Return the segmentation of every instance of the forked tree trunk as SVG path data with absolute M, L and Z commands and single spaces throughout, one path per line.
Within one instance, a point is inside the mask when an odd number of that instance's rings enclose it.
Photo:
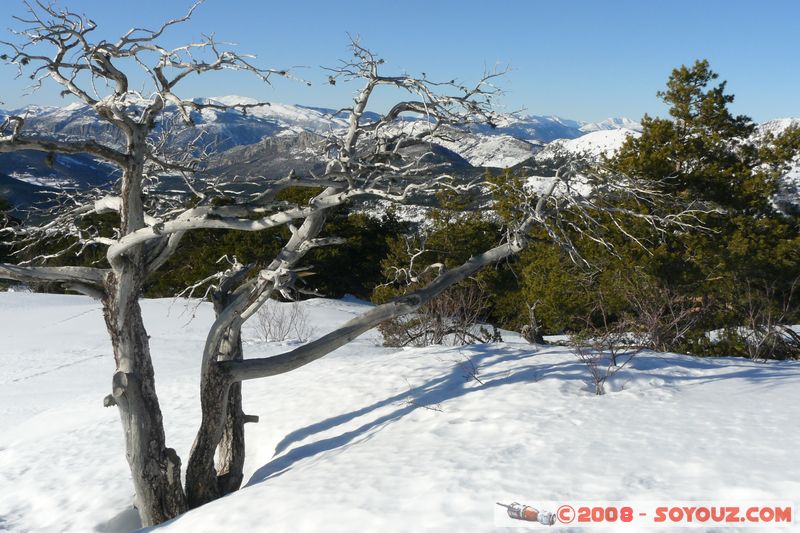
M 187 467 L 186 488 L 189 506 L 194 508 L 237 490 L 243 481 L 243 469 L 245 454 L 244 425 L 247 421 L 257 421 L 257 417 L 246 416 L 242 410 L 241 383 L 231 377 L 224 363 L 241 362 L 243 358 L 241 338 L 241 320 L 230 320 L 218 344 L 208 353 L 204 354 L 204 359 L 208 358 L 201 375 L 201 402 L 202 412 L 201 425 L 196 436 Z M 322 210 L 309 216 L 291 238 L 277 258 L 269 265 L 271 269 L 294 267 L 310 248 L 303 249 L 303 245 L 317 237 L 326 219 L 326 211 Z M 238 283 L 251 269 L 246 268 L 222 282 L 212 295 L 217 321 L 221 321 L 221 316 L 230 311 L 235 299 L 234 290 Z M 324 192 L 329 195 L 334 194 L 338 189 L 329 188 Z M 214 461 L 215 453 L 217 457 L 216 467 Z
M 214 359 L 209 362 L 201 377 L 201 399 L 202 413 L 201 426 L 196 437 L 187 466 L 186 487 L 189 506 L 193 508 L 238 490 L 242 483 L 245 452 L 244 427 L 246 417 L 242 410 L 241 383 L 232 381 L 227 372 L 222 372 L 216 361 L 237 361 L 243 358 L 240 326 L 227 329 Z M 246 273 L 249 269 L 227 280 L 213 293 L 212 298 L 217 319 L 231 302 L 231 289 Z M 214 461 L 215 453 L 217 457 L 216 467 Z
M 226 495 L 239 489 L 243 480 L 243 470 L 245 455 L 245 445 L 244 424 L 249 421 L 257 421 L 257 417 L 246 415 L 242 409 L 241 383 L 233 380 L 227 369 L 218 363 L 225 361 L 242 361 L 241 328 L 233 327 L 226 332 L 216 361 L 211 361 L 201 378 L 201 396 L 202 420 L 188 462 L 186 476 L 186 491 L 189 507 L 194 508 Z

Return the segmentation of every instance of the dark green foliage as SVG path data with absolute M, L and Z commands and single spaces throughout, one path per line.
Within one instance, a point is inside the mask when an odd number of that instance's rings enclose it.
M 408 230 L 406 226 L 390 215 L 380 220 L 363 214 L 348 213 L 346 209 L 337 209 L 330 213 L 322 237 L 334 236 L 346 239 L 343 244 L 312 250 L 304 259 L 299 268 L 309 267 L 311 275 L 302 279 L 298 288 L 315 292 L 327 297 L 338 298 L 348 294 L 367 299 L 377 284 L 381 282 L 380 262 L 388 252 L 387 237 Z M 226 254 L 231 258 L 235 257 L 243 264 L 255 264 L 257 268 L 265 267 L 276 255 L 289 238 L 289 230 L 284 227 L 258 232 L 240 232 L 221 230 L 206 230 L 190 232 L 185 236 L 180 249 L 160 271 L 151 277 L 146 287 L 146 295 L 150 297 L 165 297 L 175 295 L 194 283 L 224 268 L 225 263 L 219 259 Z
M 664 286 L 678 288 L 704 303 L 705 316 L 694 333 L 695 343 L 703 336 L 702 328 L 735 328 L 743 323 L 743 313 L 737 307 L 739 287 L 744 284 L 774 287 L 773 298 L 778 302 L 784 299 L 800 274 L 800 236 L 797 217 L 778 213 L 771 202 L 780 175 L 789 159 L 797 155 L 800 136 L 796 130 L 790 130 L 776 138 L 768 136 L 759 146 L 748 141 L 755 128 L 749 117 L 731 115 L 727 107 L 734 97 L 724 93 L 725 83 L 710 85 L 718 78 L 705 61 L 698 61 L 692 68 L 682 67 L 673 71 L 665 92 L 659 94 L 670 106 L 671 121 L 645 117 L 643 135 L 637 139 L 630 139 L 610 165 L 618 171 L 650 177 L 671 176 L 668 192 L 679 197 L 703 202 L 721 211 L 701 217 L 708 230 L 668 237 L 652 257 L 637 258 Z
M 405 269 L 410 266 L 411 256 L 418 250 L 425 250 L 414 259 L 414 274 L 420 276 L 428 265 L 441 264 L 446 268 L 457 266 L 497 242 L 500 235 L 500 226 L 482 217 L 480 211 L 464 211 L 467 204 L 464 199 L 447 193 L 438 195 L 439 207 L 431 210 L 430 217 L 430 226 L 426 228 L 423 233 L 409 238 L 403 234 L 396 234 L 388 239 L 388 253 L 382 263 L 384 275 L 397 283 L 379 287 L 375 292 L 373 299 L 379 301 L 407 292 L 408 286 L 417 287 L 406 272 L 397 277 L 397 269 Z M 481 272 L 479 278 L 492 277 L 490 273 Z
M 254 264 L 262 268 L 275 256 L 288 238 L 288 231 L 285 227 L 257 232 L 239 232 L 224 230 L 199 230 L 186 233 L 178 250 L 160 270 L 149 278 L 145 288 L 145 297 L 169 297 L 178 294 L 189 286 L 227 267 L 225 255 L 230 259 L 236 258 L 243 264 Z M 202 289 L 199 293 L 194 296 L 202 296 Z
M 448 191 L 437 195 L 437 208 L 431 210 L 429 224 L 414 236 L 398 235 L 388 240 L 388 253 L 382 264 L 387 283 L 376 288 L 372 299 L 378 303 L 415 290 L 432 280 L 440 268 L 451 268 L 462 264 L 472 256 L 483 252 L 497 243 L 502 234 L 501 226 L 484 216 L 480 210 L 475 209 L 476 198 L 466 195 L 461 196 Z M 517 323 L 520 307 L 515 296 L 518 289 L 516 278 L 507 262 L 481 271 L 471 278 L 454 285 L 422 307 L 415 316 L 397 319 L 381 326 L 388 345 L 399 346 L 410 344 L 440 343 L 447 339 L 456 343 L 487 342 L 497 339 L 499 334 L 476 325 L 482 322 L 500 324 Z
M 11 211 L 12 207 L 11 203 L 7 200 L 4 197 L 0 196 L 0 228 L 1 228 L 11 223 L 11 217 L 9 213 Z M 0 254 L 4 252 L 5 248 L 0 248 Z M 1 258 L 6 256 L 0 255 Z M 4 239 L 0 241 L 1 243 Z
M 732 115 L 727 107 L 735 98 L 725 93 L 726 82 L 711 85 L 719 76 L 710 70 L 708 62 L 704 60 L 695 63 L 691 68 L 684 66 L 674 70 L 667 83 L 667 90 L 657 94 L 670 108 L 671 120 L 646 116 L 642 119 L 643 133 L 639 138 L 630 137 L 617 155 L 610 163 L 613 170 L 656 180 L 669 177 L 667 191 L 687 201 L 703 200 L 713 202 L 719 207 L 754 214 L 769 211 L 769 197 L 775 190 L 776 175 L 760 168 L 759 149 L 746 141 L 754 131 L 755 125 L 749 117 Z
M 333 236 L 345 239 L 344 244 L 315 249 L 305 258 L 304 264 L 311 266 L 314 276 L 306 278 L 307 287 L 327 297 L 337 298 L 350 294 L 362 299 L 369 299 L 376 286 L 382 282 L 381 262 L 389 253 L 389 238 L 409 232 L 409 224 L 399 221 L 392 212 L 381 218 L 377 218 L 359 213 L 349 213 L 345 210 L 340 210 L 329 216 L 322 237 Z
M 778 212 L 772 202 L 778 178 L 788 160 L 798 155 L 800 135 L 795 128 L 777 137 L 766 136 L 759 144 L 749 142 L 755 127 L 749 117 L 732 115 L 727 107 L 733 100 L 706 61 L 698 61 L 691 67 L 675 68 L 661 97 L 670 107 L 670 120 L 644 116 L 642 136 L 629 138 L 617 155 L 603 164 L 615 172 L 657 180 L 667 178 L 664 190 L 669 197 L 710 211 L 697 217 L 704 229 L 658 234 L 633 222 L 631 227 L 648 249 L 612 236 L 616 258 L 596 244 L 574 236 L 577 249 L 596 271 L 588 271 L 571 263 L 563 252 L 551 244 L 536 244 L 522 256 L 519 269 L 525 301 L 539 300 L 538 314 L 548 332 L 578 330 L 582 322 L 597 325 L 598 302 L 603 302 L 604 313 L 614 321 L 633 318 L 633 327 L 656 330 L 658 348 L 696 353 L 752 356 L 735 332 L 746 323 L 747 311 L 742 305 L 742 286 L 764 287 L 759 305 L 772 309 L 770 317 L 782 314 L 782 321 L 800 321 L 790 296 L 800 273 L 800 235 L 797 216 Z M 709 340 L 707 331 L 723 328 L 719 343 Z

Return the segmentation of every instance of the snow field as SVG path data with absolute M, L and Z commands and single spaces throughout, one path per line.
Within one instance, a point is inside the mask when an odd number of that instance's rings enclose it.
M 163 531 L 493 531 L 494 501 L 509 499 L 534 505 L 537 500 L 790 500 L 800 492 L 800 461 L 796 461 L 796 444 L 800 439 L 800 365 L 793 363 L 758 364 L 738 359 L 701 359 L 671 354 L 643 353 L 608 382 L 606 396 L 594 397 L 587 382 L 588 370 L 563 346 L 531 347 L 510 333 L 501 344 L 395 350 L 381 347 L 379 334 L 372 331 L 345 348 L 290 374 L 244 383 L 244 412 L 261 416 L 259 424 L 248 424 L 244 489 L 154 529 Z M 137 524 L 130 509 L 133 494 L 116 410 L 102 407 L 102 398 L 109 393 L 113 362 L 98 303 L 82 297 L 0 292 L 0 366 L 0 531 L 128 531 Z M 175 447 L 185 464 L 199 420 L 198 388 L 199 358 L 212 310 L 204 303 L 193 314 L 181 301 L 149 300 L 143 302 L 169 445 Z M 319 335 L 366 308 L 364 302 L 317 299 L 302 303 Z M 293 342 L 261 343 L 246 329 L 246 357 L 266 356 L 291 348 Z

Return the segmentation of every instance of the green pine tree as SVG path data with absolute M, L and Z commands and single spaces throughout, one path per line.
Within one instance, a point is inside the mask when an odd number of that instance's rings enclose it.
M 665 192 L 670 196 L 717 210 L 699 217 L 706 230 L 663 236 L 650 255 L 632 250 L 627 263 L 640 265 L 664 287 L 679 291 L 703 304 L 707 314 L 694 331 L 695 343 L 706 343 L 705 330 L 717 327 L 735 328 L 742 323 L 740 287 L 744 284 L 773 288 L 774 305 L 779 305 L 785 300 L 800 272 L 798 217 L 777 212 L 773 200 L 780 174 L 788 160 L 797 155 L 800 135 L 795 128 L 779 136 L 764 138 L 760 144 L 752 141 L 755 125 L 749 117 L 732 114 L 729 108 L 735 97 L 725 92 L 726 86 L 710 68 L 707 61 L 702 60 L 689 67 L 674 69 L 660 98 L 670 106 L 668 119 L 644 117 L 642 134 L 639 138 L 629 137 L 618 154 L 605 163 L 617 172 L 665 181 Z M 695 345 L 694 350 L 704 349 Z

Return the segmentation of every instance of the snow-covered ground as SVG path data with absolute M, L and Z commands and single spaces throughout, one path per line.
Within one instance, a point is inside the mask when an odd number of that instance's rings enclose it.
M 289 374 L 244 384 L 245 411 L 262 419 L 247 427 L 246 485 L 241 491 L 191 512 L 155 530 L 167 532 L 230 531 L 405 531 L 492 532 L 495 501 L 598 500 L 796 500 L 800 485 L 797 445 L 800 440 L 800 365 L 793 363 L 758 364 L 738 359 L 698 359 L 680 355 L 645 353 L 611 379 L 606 396 L 594 396 L 587 385 L 588 371 L 563 347 L 531 347 L 509 333 L 504 344 L 396 350 L 380 347 L 379 334 L 371 332 L 334 354 Z M 130 507 L 133 496 L 116 409 L 102 407 L 102 398 L 109 393 L 113 363 L 98 303 L 82 297 L 0 292 L 0 531 L 127 531 L 137 523 Z M 185 460 L 198 424 L 198 377 L 201 348 L 212 313 L 207 304 L 187 311 L 182 302 L 151 300 L 142 303 L 151 340 L 168 441 Z M 317 299 L 303 304 L 319 334 L 365 308 L 361 302 Z M 290 343 L 260 343 L 247 331 L 246 355 L 263 356 L 285 350 Z
M 632 136 L 638 137 L 641 133 L 632 129 L 622 128 L 621 129 L 599 130 L 591 132 L 574 139 L 561 139 L 551 142 L 542 150 L 536 154 L 536 158 L 541 161 L 552 159 L 556 153 L 563 152 L 584 156 L 591 159 L 598 159 L 602 156 L 611 157 L 622 147 L 627 137 Z
M 509 135 L 497 135 L 454 133 L 452 141 L 436 139 L 440 145 L 456 153 L 468 161 L 473 167 L 510 168 L 532 157 L 540 145 L 515 138 Z

